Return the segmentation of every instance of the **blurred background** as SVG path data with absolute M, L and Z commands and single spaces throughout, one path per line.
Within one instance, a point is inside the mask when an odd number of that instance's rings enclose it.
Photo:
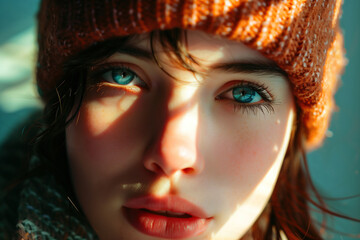
M 323 147 L 313 152 L 308 155 L 310 170 L 315 185 L 323 196 L 330 199 L 326 201 L 332 210 L 352 217 L 360 219 L 360 92 L 360 0 L 345 0 L 343 7 L 343 12 L 341 20 L 341 25 L 344 31 L 345 40 L 346 56 L 349 61 L 342 82 L 336 96 L 336 100 L 339 110 L 335 113 Z M 41 104 L 36 93 L 33 70 L 36 57 L 36 32 L 36 16 L 39 0 L 14 1 L 0 0 L 0 144 L 14 126 L 19 123 L 30 113 L 35 109 L 41 108 Z M 325 239 L 355 239 L 347 234 L 357 235 L 360 239 L 360 223 L 332 217 L 327 219 L 330 226 L 335 231 L 327 231 Z M 320 221 L 321 217 L 315 213 L 314 214 Z

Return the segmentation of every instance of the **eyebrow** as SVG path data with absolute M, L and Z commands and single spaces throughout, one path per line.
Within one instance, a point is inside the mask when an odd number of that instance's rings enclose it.
M 153 60 L 153 54 L 149 51 L 130 45 L 126 45 L 116 50 L 118 51 L 115 52 L 128 55 L 140 58 L 147 60 Z
M 221 63 L 213 65 L 210 68 L 217 71 L 223 71 L 233 73 L 244 73 L 255 74 L 266 75 L 281 76 L 287 78 L 289 78 L 288 77 L 287 73 L 274 62 L 270 61 L 256 60 L 247 60 L 243 61 L 234 62 L 226 63 Z

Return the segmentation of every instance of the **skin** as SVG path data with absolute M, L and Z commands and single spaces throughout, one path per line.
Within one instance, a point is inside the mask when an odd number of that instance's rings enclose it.
M 147 84 L 146 89 L 135 82 L 128 85 L 120 85 L 111 81 L 111 74 L 103 74 L 95 85 L 89 88 L 76 120 L 71 123 L 66 130 L 67 148 L 73 184 L 75 192 L 82 209 L 100 238 L 104 239 L 158 239 L 139 232 L 128 223 L 121 212 L 122 206 L 129 198 L 151 194 L 156 196 L 177 195 L 202 208 L 212 219 L 206 230 L 199 235 L 189 239 L 204 239 L 231 240 L 238 239 L 246 233 L 260 215 L 267 203 L 272 192 L 286 152 L 295 115 L 295 107 L 288 81 L 284 76 L 265 73 L 261 74 L 253 73 L 231 72 L 212 68 L 215 64 L 252 60 L 271 62 L 259 53 L 241 44 L 197 31 L 188 31 L 188 50 L 201 65 L 201 75 L 195 75 L 181 68 L 169 60 L 166 54 L 158 46 L 157 55 L 167 71 L 177 79 L 175 80 L 163 72 L 154 61 L 122 53 L 116 53 L 99 65 L 111 63 L 125 65 L 138 75 Z M 235 102 L 231 91 L 234 85 L 244 81 L 266 87 L 265 91 L 271 98 L 271 103 L 261 99 L 257 102 L 234 106 Z M 148 35 L 145 35 L 131 45 L 150 51 Z M 272 107 L 273 111 L 268 111 L 267 105 Z

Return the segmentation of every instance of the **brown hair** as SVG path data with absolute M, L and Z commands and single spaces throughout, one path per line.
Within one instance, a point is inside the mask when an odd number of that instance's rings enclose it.
M 131 40 L 135 36 L 109 39 L 103 42 L 96 44 L 74 56 L 64 64 L 62 80 L 53 91 L 49 93 L 43 115 L 43 130 L 38 136 L 36 144 L 36 153 L 41 161 L 41 166 L 35 170 L 37 174 L 50 171 L 66 190 L 68 195 L 77 203 L 72 187 L 66 153 L 65 138 L 65 130 L 68 124 L 74 120 L 81 106 L 82 101 L 87 88 L 87 72 L 89 68 L 114 53 L 117 47 Z M 308 203 L 312 203 L 323 211 L 333 214 L 325 206 L 323 201 L 312 184 L 307 166 L 304 148 L 305 135 L 302 120 L 302 112 L 298 106 L 296 122 L 280 174 L 269 204 L 270 211 L 263 216 L 268 219 L 267 227 L 263 228 L 259 219 L 248 233 L 255 239 L 277 239 L 281 239 L 281 233 L 289 239 L 322 239 L 311 218 Z M 161 47 L 167 51 L 170 57 L 182 67 L 190 71 L 195 72 L 191 64 L 199 64 L 186 50 L 186 30 L 174 29 L 163 31 L 155 31 L 150 33 L 151 49 L 155 60 L 162 69 L 155 53 L 155 41 L 159 42 Z M 309 190 L 313 192 L 317 199 L 318 204 L 311 200 Z

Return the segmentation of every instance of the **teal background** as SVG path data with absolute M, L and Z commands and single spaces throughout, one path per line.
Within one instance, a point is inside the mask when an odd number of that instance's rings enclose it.
M 344 33 L 345 42 L 346 56 L 349 61 L 344 74 L 342 78 L 342 82 L 335 97 L 337 105 L 339 108 L 338 112 L 334 113 L 329 130 L 333 136 L 326 139 L 324 143 L 323 147 L 313 152 L 308 155 L 310 170 L 313 180 L 322 195 L 331 198 L 343 198 L 357 195 L 357 197 L 350 198 L 342 200 L 328 200 L 327 203 L 332 210 L 360 219 L 360 91 L 360 0 L 344 0 L 343 13 L 340 23 Z M 337 218 L 329 218 L 328 221 L 331 227 L 339 231 L 355 234 L 360 238 L 360 223 L 345 220 Z M 337 233 L 328 232 L 327 239 L 354 239 Z
M 321 194 L 327 197 L 336 199 L 328 200 L 327 204 L 331 209 L 349 216 L 360 219 L 360 93 L 360 0 L 345 0 L 343 8 L 343 14 L 341 20 L 341 25 L 344 31 L 345 39 L 346 56 L 349 60 L 343 80 L 336 95 L 336 102 L 340 110 L 333 115 L 329 135 L 333 136 L 326 139 L 322 148 L 313 152 L 308 155 L 310 170 L 314 182 Z M 34 42 L 35 18 L 39 0 L 14 1 L 0 0 L 0 142 L 10 132 L 13 127 L 35 108 L 39 108 L 40 104 L 38 100 L 32 83 L 33 79 L 34 54 L 36 50 Z M 337 231 L 349 233 L 360 237 L 360 223 L 354 222 L 328 216 L 328 221 L 331 227 Z M 355 239 L 342 233 L 328 231 L 325 239 Z

